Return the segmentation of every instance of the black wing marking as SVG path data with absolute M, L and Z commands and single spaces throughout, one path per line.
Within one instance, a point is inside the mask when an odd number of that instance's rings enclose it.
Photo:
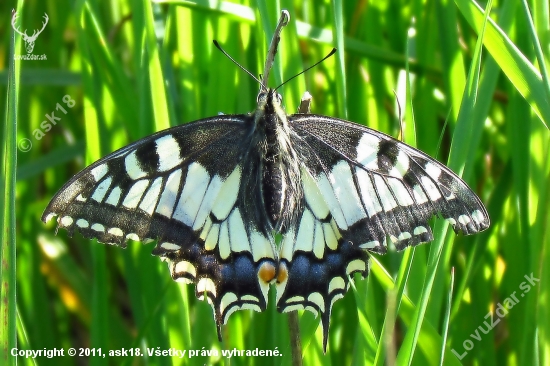
M 287 277 L 278 275 L 285 280 L 278 282 L 277 308 L 283 312 L 299 309 L 309 310 L 316 314 L 320 312 L 324 331 L 324 347 L 326 348 L 331 309 L 334 302 L 343 296 L 349 287 L 349 275 L 359 271 L 365 277 L 368 273 L 368 251 L 386 253 L 388 236 L 398 250 L 434 239 L 428 221 L 434 215 L 439 214 L 452 223 L 454 231 L 472 235 L 489 227 L 489 217 L 482 203 L 460 178 L 446 167 L 423 153 L 388 136 L 358 125 L 328 117 L 312 115 L 296 115 L 288 117 L 293 134 L 293 145 L 301 159 L 304 197 L 299 218 L 285 236 L 281 249 L 281 268 L 288 273 Z M 319 227 L 331 227 L 333 235 L 324 230 L 321 240 Z
M 101 242 L 125 246 L 127 240 L 159 239 L 153 253 L 167 260 L 173 279 L 196 284 L 196 297 L 205 296 L 213 308 L 219 335 L 221 339 L 221 325 L 226 323 L 231 313 L 240 309 L 253 309 L 260 312 L 266 308 L 269 283 L 274 277 L 276 256 L 272 236 L 266 232 L 264 223 L 250 211 L 250 202 L 257 190 L 250 189 L 252 175 L 257 168 L 257 159 L 251 159 L 247 153 L 250 136 L 249 125 L 245 123 L 247 116 L 218 116 L 163 131 L 121 149 L 96 162 L 72 178 L 54 197 L 41 218 L 45 222 L 58 215 L 58 226 L 68 230 L 71 236 L 76 229 L 88 238 L 95 238 Z

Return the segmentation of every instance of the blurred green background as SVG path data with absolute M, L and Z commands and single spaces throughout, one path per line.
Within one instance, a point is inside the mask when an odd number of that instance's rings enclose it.
M 487 206 L 493 223 L 488 231 L 472 237 L 456 236 L 442 220 L 433 220 L 435 243 L 375 257 L 367 280 L 356 279 L 356 285 L 333 309 L 328 352 L 323 356 L 321 329 L 311 313 L 299 313 L 305 365 L 413 364 L 418 365 L 517 365 L 550 364 L 549 273 L 549 216 L 550 166 L 549 151 L 550 91 L 547 72 L 550 48 L 549 1 L 493 1 L 490 15 L 494 22 L 484 23 L 483 13 L 469 0 L 307 1 L 232 2 L 222 1 L 7 1 L 0 3 L 0 75 L 2 130 L 2 317 L 0 339 L 4 352 L 17 345 L 18 349 L 89 348 L 108 350 L 199 350 L 197 357 L 132 356 L 17 359 L 22 365 L 284 365 L 291 364 L 287 315 L 276 313 L 274 290 L 265 313 L 242 311 L 233 315 L 224 329 L 224 342 L 218 342 L 210 305 L 195 298 L 193 286 L 172 282 L 166 265 L 150 254 L 154 244 L 130 243 L 126 250 L 83 239 L 78 233 L 71 239 L 63 229 L 55 236 L 55 223 L 43 225 L 39 218 L 52 196 L 76 172 L 115 149 L 162 129 L 219 113 L 246 113 L 254 109 L 258 85 L 211 45 L 214 38 L 252 74 L 261 74 L 267 47 L 281 9 L 288 9 L 293 19 L 284 31 L 270 85 L 275 86 L 322 58 L 336 45 L 338 54 L 281 88 L 287 112 L 294 112 L 305 89 L 313 95 L 312 112 L 353 120 L 397 137 L 400 133 L 399 115 L 404 115 L 404 139 L 459 172 Z M 41 28 L 46 13 L 49 21 L 35 41 L 32 53 L 45 60 L 15 60 L 10 52 L 12 9 L 18 9 L 17 25 L 29 35 Z M 278 348 L 281 357 L 223 357 L 220 351 Z M 15 55 L 28 55 L 20 35 L 15 34 Z M 4 353 L 1 364 L 14 364 L 15 359 Z M 8 86 L 10 64 L 15 88 Z M 219 355 L 201 356 L 201 350 L 214 351 Z M 481 48 L 479 35 L 484 34 L 485 47 Z M 541 280 L 528 283 L 526 275 Z

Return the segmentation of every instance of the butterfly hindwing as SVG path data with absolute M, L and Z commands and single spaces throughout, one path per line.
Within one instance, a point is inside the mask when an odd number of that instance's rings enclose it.
M 344 212 L 348 212 L 338 200 L 338 192 L 322 174 L 317 180 L 307 166 L 302 166 L 301 179 L 303 190 L 303 197 L 300 214 L 294 226 L 284 235 L 280 251 L 280 269 L 285 275 L 279 274 L 277 286 L 277 303 L 279 311 L 286 312 L 301 309 L 305 309 L 320 315 L 323 328 L 323 349 L 326 349 L 331 311 L 334 302 L 343 297 L 349 288 L 349 278 L 358 271 L 364 278 L 368 273 L 368 253 L 354 244 L 345 237 L 347 225 L 345 221 Z
M 246 308 L 260 311 L 266 309 L 268 287 L 275 274 L 275 251 L 272 237 L 249 209 L 256 204 L 250 202 L 255 190 L 246 189 L 258 163 L 256 159 L 251 159 L 245 150 L 250 134 L 246 116 L 218 116 L 167 130 L 143 139 L 111 154 L 95 163 L 72 178 L 51 201 L 42 217 L 45 222 L 58 215 L 58 226 L 67 229 L 71 235 L 75 230 L 90 238 L 95 238 L 101 242 L 125 246 L 127 240 L 157 239 L 158 243 L 153 253 L 167 260 L 173 278 L 195 284 L 197 298 L 205 297 L 213 307 L 218 333 L 232 312 Z

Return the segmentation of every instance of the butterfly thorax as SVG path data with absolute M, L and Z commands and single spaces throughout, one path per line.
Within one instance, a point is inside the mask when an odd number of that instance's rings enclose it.
M 294 216 L 301 196 L 301 190 L 299 185 L 300 167 L 290 140 L 290 130 L 286 113 L 281 105 L 281 95 L 270 89 L 259 94 L 257 102 L 258 106 L 254 114 L 257 143 L 260 151 L 261 169 L 261 193 L 267 215 L 273 230 L 280 232 L 285 232 L 290 223 L 294 220 Z

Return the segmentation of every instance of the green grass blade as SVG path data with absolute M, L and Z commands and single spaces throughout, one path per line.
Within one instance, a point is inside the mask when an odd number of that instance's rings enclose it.
M 155 124 L 155 128 L 158 132 L 171 126 L 170 120 L 175 120 L 173 111 L 171 107 L 171 103 L 168 98 L 165 86 L 166 80 L 162 65 L 164 61 L 162 58 L 162 51 L 157 44 L 157 40 L 155 30 L 155 23 L 153 9 L 153 4 L 147 1 L 143 2 L 145 19 L 146 33 L 146 49 L 148 72 L 150 79 L 150 90 Z
M 333 10 L 333 30 L 337 51 L 335 55 L 337 62 L 336 61 L 337 69 L 337 80 L 336 84 L 337 88 L 336 92 L 339 112 L 340 117 L 346 119 L 348 115 L 347 108 L 347 100 L 346 73 L 344 55 L 345 48 L 344 45 L 344 35 L 343 12 L 343 4 L 342 0 L 332 0 Z
M 519 50 L 511 41 L 505 33 L 490 18 L 486 30 L 484 44 L 497 63 L 521 95 L 523 96 L 539 117 L 542 123 L 548 128 L 550 124 L 550 103 L 548 96 L 546 85 L 544 84 L 540 73 Z M 483 21 L 484 17 L 484 12 L 473 0 L 455 0 L 456 3 L 463 16 L 467 19 L 471 26 L 479 33 L 484 25 Z
M 85 98 L 91 105 L 85 109 L 86 135 L 86 160 L 88 165 L 102 156 L 101 145 L 97 143 L 101 138 L 100 113 L 96 106 L 100 105 L 98 93 L 98 86 L 94 81 L 98 79 L 91 51 L 88 47 L 89 43 L 85 35 L 97 22 L 93 8 L 97 5 L 86 1 L 80 14 L 81 29 L 79 33 L 80 41 L 83 46 L 83 82 Z M 103 245 L 94 245 L 90 247 L 93 272 L 91 295 L 91 316 L 93 320 L 90 327 L 90 337 L 91 347 L 95 348 L 108 349 L 109 320 L 107 315 L 108 307 L 107 292 L 105 291 L 107 280 L 107 276 L 105 248 Z M 107 360 L 96 357 L 90 359 L 91 365 L 105 365 Z
M 480 63 L 481 65 L 481 53 L 485 27 L 484 25 L 477 42 L 472 65 L 468 77 L 462 105 L 459 114 L 457 125 L 452 143 L 455 148 L 451 147 L 451 154 L 449 160 L 449 167 L 460 174 L 463 168 L 467 153 L 467 148 L 470 137 L 468 133 L 471 129 L 469 127 L 469 117 L 472 113 L 477 97 Z M 416 312 L 412 327 L 407 333 L 401 350 L 398 355 L 397 362 L 400 364 L 406 364 L 411 365 L 417 344 L 420 331 L 424 318 L 440 261 L 443 248 L 444 238 L 447 231 L 448 225 L 438 222 L 433 236 L 440 239 L 431 244 L 426 276 L 420 302 Z M 488 15 L 493 1 L 489 1 L 483 25 L 487 24 Z M 459 155 L 456 159 L 452 159 L 454 155 Z M 460 145 L 460 149 L 455 147 Z
M 20 49 L 21 40 L 16 41 L 15 32 L 12 31 L 10 37 L 8 84 L 6 98 L 6 108 L 2 134 L 0 139 L 2 148 L 0 156 L 1 175 L 0 184 L 1 204 L 0 218 L 3 226 L 0 235 L 0 259 L 1 263 L 0 270 L 0 303 L 0 344 L 1 350 L 0 358 L 3 365 L 17 365 L 17 358 L 11 356 L 11 349 L 17 347 L 16 279 L 16 179 L 17 153 L 16 130 L 18 118 L 18 104 L 20 69 L 20 60 L 15 60 L 15 52 Z M 19 1 L 17 11 L 21 10 L 22 5 Z
M 447 304 L 445 311 L 445 315 L 443 321 L 443 339 L 441 349 L 441 356 L 439 366 L 443 366 L 445 359 L 445 353 L 447 342 L 448 330 L 450 318 L 450 314 L 452 305 L 452 297 L 454 286 L 454 274 L 455 272 L 453 267 L 451 270 L 451 274 L 449 292 Z

